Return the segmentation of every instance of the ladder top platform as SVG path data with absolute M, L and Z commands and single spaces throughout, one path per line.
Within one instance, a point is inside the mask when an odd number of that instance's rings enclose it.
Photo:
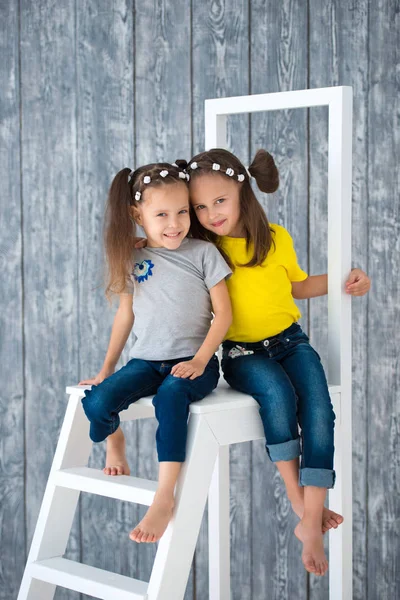
M 217 388 L 203 400 L 190 404 L 190 413 L 197 414 L 202 414 L 240 408 L 245 408 L 258 407 L 257 403 L 252 397 L 235 390 L 230 387 L 224 380 L 220 380 Z M 66 394 L 76 394 L 80 397 L 84 397 L 84 391 L 91 388 L 91 386 L 83 386 L 76 385 L 66 387 Z M 133 404 L 136 406 L 152 407 L 152 396 L 142 398 Z M 329 386 L 329 391 L 331 395 L 340 393 L 340 386 Z

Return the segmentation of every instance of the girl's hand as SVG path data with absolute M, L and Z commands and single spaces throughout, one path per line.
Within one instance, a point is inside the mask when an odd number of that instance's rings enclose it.
M 105 379 L 114 373 L 114 370 L 101 370 L 95 377 L 91 379 L 87 379 L 80 381 L 78 385 L 97 385 L 99 384 Z
M 171 370 L 171 374 L 176 377 L 184 378 L 188 378 L 192 380 L 198 377 L 203 374 L 206 366 L 203 362 L 198 359 L 194 358 L 194 359 L 176 364 Z
M 136 238 L 135 242 L 135 246 L 133 246 L 137 249 L 139 249 L 147 246 L 147 238 Z
M 370 279 L 365 272 L 360 269 L 352 269 L 348 279 L 345 285 L 345 292 L 354 296 L 362 296 L 366 294 L 369 290 L 371 285 Z

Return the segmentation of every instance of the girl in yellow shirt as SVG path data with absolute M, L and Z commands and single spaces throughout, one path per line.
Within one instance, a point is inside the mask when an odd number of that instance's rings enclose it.
M 253 396 L 260 405 L 260 414 L 265 432 L 267 453 L 282 475 L 292 507 L 300 519 L 294 533 L 303 544 L 302 560 L 307 571 L 324 576 L 328 567 L 323 545 L 323 533 L 332 527 L 337 528 L 343 521 L 343 517 L 324 507 L 327 488 L 332 488 L 335 480 L 333 465 L 334 443 L 334 415 L 325 374 L 318 355 L 297 322 L 301 315 L 293 298 L 309 298 L 327 294 L 327 275 L 309 276 L 299 267 L 291 236 L 284 227 L 269 222 L 250 185 L 250 177 L 254 177 L 260 190 L 273 193 L 279 186 L 279 175 L 272 156 L 259 149 L 248 171 L 234 154 L 222 149 L 214 149 L 197 155 L 186 165 L 190 178 L 190 193 L 193 212 L 192 223 L 192 236 L 213 242 L 227 259 L 234 271 L 227 283 L 232 303 L 233 321 L 223 343 L 222 367 L 225 379 L 233 388 Z M 355 268 L 349 276 L 345 290 L 352 295 L 364 295 L 371 284 L 366 274 Z

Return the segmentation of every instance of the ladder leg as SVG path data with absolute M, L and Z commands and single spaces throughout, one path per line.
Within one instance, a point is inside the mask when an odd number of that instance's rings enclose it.
M 206 420 L 202 415 L 192 414 L 189 421 L 188 431 L 187 456 L 178 481 L 176 492 L 176 504 L 174 516 L 160 541 L 152 571 L 148 589 L 148 600 L 179 600 L 183 599 L 207 497 L 209 487 L 219 447 L 218 443 L 210 429 Z
M 56 586 L 35 580 L 30 576 L 30 566 L 34 561 L 57 556 L 62 556 L 65 552 L 80 492 L 76 490 L 56 487 L 52 481 L 54 472 L 62 468 L 86 465 L 90 454 L 92 443 L 89 437 L 89 424 L 84 413 L 79 395 L 71 394 L 69 401 L 43 499 L 19 593 L 18 600 L 52 600 Z
M 351 425 L 343 416 L 341 409 L 342 394 L 333 394 L 332 399 L 336 415 L 335 448 L 335 469 L 337 473 L 335 488 L 329 491 L 329 504 L 331 509 L 343 514 L 344 522 L 337 530 L 329 530 L 329 600 L 352 600 L 352 464 Z
M 30 600 L 53 600 L 56 587 L 54 584 L 50 584 L 46 582 L 36 580 L 32 578 L 29 574 L 29 570 L 27 566 L 23 577 L 18 597 L 18 600 L 21 598 L 26 598 Z
M 209 558 L 209 600 L 230 600 L 230 503 L 229 480 L 229 445 L 220 447 L 213 474 L 208 499 Z

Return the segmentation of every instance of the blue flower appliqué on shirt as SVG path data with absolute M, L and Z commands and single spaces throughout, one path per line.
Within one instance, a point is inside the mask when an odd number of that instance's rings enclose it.
M 152 270 L 154 268 L 154 264 L 149 260 L 145 260 L 140 263 L 135 263 L 134 267 L 133 274 L 135 280 L 140 283 L 147 280 L 151 276 L 153 275 Z

